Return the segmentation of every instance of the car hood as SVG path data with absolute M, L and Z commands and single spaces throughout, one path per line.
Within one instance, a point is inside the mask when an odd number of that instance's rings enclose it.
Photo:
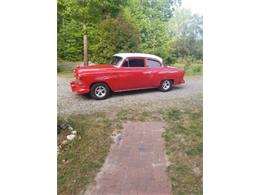
M 98 65 L 82 66 L 78 66 L 78 67 L 74 69 L 74 73 L 78 75 L 83 75 L 81 74 L 87 73 L 99 71 L 110 69 L 114 69 L 116 68 L 112 65 L 104 64 L 98 64 Z

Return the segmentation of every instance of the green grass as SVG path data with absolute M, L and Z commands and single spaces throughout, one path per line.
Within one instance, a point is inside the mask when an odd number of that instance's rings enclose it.
M 112 141 L 111 136 L 113 132 L 118 133 L 122 130 L 122 123 L 129 120 L 134 121 L 142 121 L 150 119 L 154 119 L 149 112 L 137 111 L 137 109 L 121 109 L 116 114 L 116 119 L 109 118 L 107 113 L 99 113 L 88 115 L 72 115 L 65 118 L 58 115 L 58 123 L 65 121 L 73 127 L 78 132 L 77 136 L 74 140 L 63 146 L 58 157 L 58 195 L 64 195 L 77 194 L 88 184 L 92 182 L 102 166 L 109 151 Z M 70 132 L 69 130 L 62 130 L 58 136 L 58 144 L 59 146 Z
M 191 104 L 185 108 L 181 111 L 177 108 L 171 108 L 166 112 L 164 116 L 166 121 L 168 125 L 165 132 L 162 136 L 165 138 L 166 148 L 166 152 L 170 165 L 168 168 L 168 174 L 171 180 L 172 190 L 172 194 L 202 194 L 202 172 L 203 144 L 202 121 L 203 115 L 202 106 L 201 102 L 196 102 Z
M 184 69 L 187 76 L 188 75 L 201 75 L 203 71 L 203 64 L 201 63 L 192 63 L 189 65 L 181 63 L 177 63 L 173 65 L 171 66 L 173 66 Z
M 77 194 L 81 190 L 88 184 L 93 181 L 96 174 L 102 166 L 109 151 L 110 146 L 112 142 L 111 136 L 112 132 L 116 127 L 113 126 L 112 120 L 108 119 L 104 114 L 96 114 L 92 115 L 76 115 L 70 116 L 66 119 L 72 127 L 78 132 L 76 138 L 63 146 L 58 157 L 58 176 L 57 180 L 58 184 L 58 195 L 66 195 Z M 61 132 L 58 136 L 58 145 L 62 141 L 69 132 L 69 129 Z
M 138 108 L 140 107 L 138 106 L 135 107 L 127 108 L 119 110 L 117 113 L 117 120 L 122 121 L 120 122 L 133 121 L 156 121 L 160 120 L 160 117 L 156 114 L 158 113 L 153 113 L 148 111 L 144 111 Z
M 86 187 L 89 183 L 93 182 L 96 175 L 102 166 L 109 151 L 112 141 L 111 136 L 113 132 L 119 132 L 122 128 L 122 124 L 127 121 L 159 121 L 163 120 L 166 124 L 166 129 L 162 136 L 165 140 L 166 152 L 170 164 L 167 170 L 171 182 L 173 194 L 202 194 L 202 158 L 203 154 L 202 131 L 202 96 L 199 96 L 194 99 L 188 99 L 184 100 L 178 105 L 171 105 L 166 109 L 146 110 L 144 105 L 138 105 L 118 110 L 113 110 L 113 113 L 99 113 L 88 115 L 72 115 L 67 118 L 67 122 L 78 132 L 77 137 L 62 148 L 58 157 L 58 195 L 64 195 L 77 194 Z M 58 145 L 63 141 L 70 130 L 63 130 L 58 136 Z M 59 116 L 59 122 L 64 119 Z

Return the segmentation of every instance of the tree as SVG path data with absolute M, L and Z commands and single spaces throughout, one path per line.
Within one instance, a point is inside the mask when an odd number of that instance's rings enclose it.
M 108 17 L 101 22 L 98 26 L 96 30 L 95 36 L 90 40 L 91 44 L 90 45 L 90 49 L 92 53 L 99 54 L 97 55 L 93 55 L 92 59 L 101 63 L 106 63 L 110 60 L 112 55 L 118 52 L 134 52 L 138 51 L 140 43 L 140 36 L 139 32 L 135 26 L 130 22 L 126 19 L 122 12 L 117 17 L 113 18 L 114 17 Z
M 121 9 L 121 6 L 127 2 L 123 0 L 108 0 L 104 1 L 92 0 L 58 0 L 58 36 L 61 38 L 58 38 L 58 51 L 59 57 L 64 58 L 64 56 L 67 56 L 68 50 L 64 50 L 66 40 L 66 33 L 71 35 L 70 38 L 76 38 L 74 33 L 81 34 L 83 39 L 84 47 L 80 46 L 83 43 L 77 41 L 77 45 L 72 45 L 74 51 L 80 48 L 84 48 L 84 65 L 87 65 L 88 61 L 87 53 L 88 53 L 87 43 L 87 39 L 88 29 L 90 29 L 97 24 L 108 15 L 116 16 Z M 77 32 L 68 29 L 68 27 L 71 23 L 75 23 L 81 26 L 80 30 Z M 77 52 L 82 54 L 82 50 Z M 66 59 L 72 59 L 67 57 L 66 57 Z M 60 52 L 64 51 L 63 54 Z M 61 32 L 66 32 L 65 34 Z
M 180 5 L 180 1 L 174 0 L 141 0 L 143 1 L 135 0 L 131 0 L 128 5 L 124 10 L 127 17 L 137 28 L 139 30 L 141 37 L 140 51 L 155 54 L 160 56 L 166 59 L 167 57 L 170 39 L 170 35 L 168 29 L 167 22 L 172 16 L 174 10 Z
M 202 48 L 203 43 L 202 38 L 203 34 L 202 27 L 202 16 L 193 14 L 188 10 L 178 8 L 181 3 L 180 0 L 108 0 L 104 1 L 94 0 L 58 0 L 58 59 L 74 61 L 79 60 L 84 56 L 84 64 L 87 64 L 88 58 L 95 63 L 106 63 L 113 53 L 122 52 L 138 52 L 149 53 L 161 56 L 166 63 L 173 63 L 176 59 L 188 57 L 195 59 L 202 59 Z
M 171 53 L 174 58 L 184 58 L 188 56 L 194 59 L 202 59 L 203 53 L 203 45 L 202 36 L 203 38 L 202 16 L 200 16 L 196 14 L 192 14 L 190 10 L 184 9 L 179 9 L 174 12 L 173 17 L 169 22 L 169 26 L 171 37 L 172 35 L 172 40 L 170 48 Z

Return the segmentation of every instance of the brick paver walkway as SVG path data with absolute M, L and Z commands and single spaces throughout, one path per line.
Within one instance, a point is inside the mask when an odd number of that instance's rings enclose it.
M 159 122 L 129 122 L 124 125 L 124 130 L 121 136 L 118 137 L 116 143 L 113 145 L 105 163 L 101 171 L 96 178 L 96 182 L 91 186 L 88 189 L 84 194 L 85 195 L 89 194 L 94 195 L 104 194 L 123 195 L 127 194 L 132 195 L 149 195 L 163 195 L 170 194 L 171 190 L 169 180 L 167 176 L 166 169 L 167 164 L 165 159 L 163 139 L 161 136 L 163 129 L 163 123 Z

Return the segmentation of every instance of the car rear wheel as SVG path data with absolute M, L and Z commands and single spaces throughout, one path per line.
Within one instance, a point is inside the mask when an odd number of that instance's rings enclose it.
M 160 90 L 164 92 L 171 90 L 173 86 L 173 82 L 170 80 L 163 80 L 160 85 Z
M 91 97 L 97 100 L 100 100 L 105 99 L 109 96 L 110 92 L 110 90 L 108 86 L 104 83 L 98 83 L 94 84 L 91 88 L 91 94 L 90 92 Z

